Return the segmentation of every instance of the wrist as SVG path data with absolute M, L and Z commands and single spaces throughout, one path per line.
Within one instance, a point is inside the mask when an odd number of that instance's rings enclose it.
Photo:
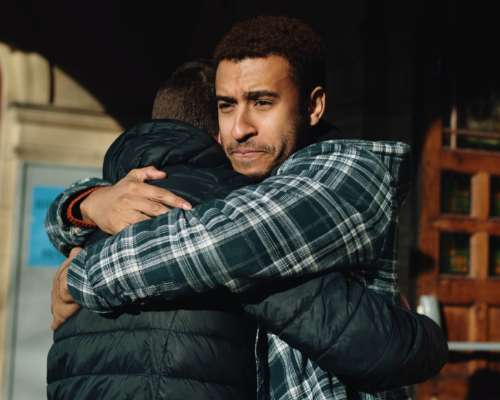
M 89 203 L 88 199 L 94 192 L 104 187 L 102 186 L 97 186 L 79 193 L 77 196 L 72 199 L 67 208 L 67 219 L 71 225 L 77 226 L 83 228 L 94 228 L 98 226 L 93 221 L 89 212 Z
M 82 220 L 87 223 L 94 223 L 94 222 L 90 215 L 89 204 L 90 204 L 89 199 L 90 196 L 99 188 L 92 188 L 96 190 L 93 190 L 85 194 L 81 201 L 79 205 L 79 209 L 81 216 Z

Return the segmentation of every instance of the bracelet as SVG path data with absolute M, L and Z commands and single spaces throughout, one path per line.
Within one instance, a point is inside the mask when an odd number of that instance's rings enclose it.
M 104 186 L 96 186 L 82 192 L 77 196 L 73 199 L 72 199 L 67 208 L 66 213 L 66 218 L 70 224 L 82 228 L 96 228 L 97 226 L 95 223 L 89 220 L 85 220 L 82 218 L 75 217 L 74 213 L 73 211 L 75 207 L 80 205 L 82 201 L 86 198 L 92 193 L 102 188 Z

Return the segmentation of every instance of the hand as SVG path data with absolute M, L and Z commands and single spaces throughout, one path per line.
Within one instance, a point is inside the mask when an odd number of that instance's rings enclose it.
M 131 170 L 128 175 L 112 186 L 104 187 L 92 193 L 81 203 L 80 208 L 83 217 L 94 222 L 101 230 L 109 234 L 115 234 L 130 225 L 162 214 L 173 208 L 191 209 L 190 203 L 170 192 L 164 189 L 144 183 L 144 181 L 154 179 L 162 179 L 166 177 L 165 173 L 151 166 L 143 168 Z
M 79 247 L 74 247 L 71 251 L 67 259 L 62 264 L 56 273 L 53 280 L 53 284 L 51 292 L 51 312 L 53 319 L 50 328 L 55 331 L 62 323 L 77 311 L 79 310 L 80 306 L 73 299 L 68 289 L 67 282 L 67 271 L 72 261 L 81 250 Z
M 411 308 L 409 303 L 406 297 L 401 294 L 400 297 L 400 303 L 403 308 L 409 311 L 411 311 Z

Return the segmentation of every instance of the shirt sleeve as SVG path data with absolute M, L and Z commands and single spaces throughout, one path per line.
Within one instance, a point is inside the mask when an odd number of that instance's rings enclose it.
M 200 205 L 189 211 L 176 209 L 159 217 L 130 226 L 115 236 L 87 247 L 79 253 L 69 268 L 68 283 L 71 292 L 76 301 L 86 307 L 98 311 L 104 311 L 146 298 L 159 296 L 166 300 L 208 291 L 223 287 L 235 293 L 247 292 L 263 284 L 269 284 L 278 279 L 292 278 L 328 270 L 372 265 L 382 247 L 393 211 L 391 201 L 392 195 L 391 178 L 384 166 L 372 153 L 356 147 L 323 142 L 299 151 L 279 168 L 275 174 L 259 184 L 248 186 L 233 192 L 222 200 L 214 200 Z
M 70 251 L 73 247 L 82 245 L 90 234 L 94 232 L 95 228 L 84 228 L 73 225 L 67 220 L 66 216 L 67 206 L 71 199 L 80 193 L 93 187 L 109 185 L 109 183 L 99 178 L 88 178 L 78 181 L 73 184 L 56 198 L 51 204 L 47 213 L 45 221 L 45 229 L 50 240 L 55 247 L 64 254 L 68 255 Z
M 323 370 L 334 374 L 344 383 L 357 390 L 372 392 L 413 384 L 426 380 L 437 374 L 447 360 L 447 340 L 440 327 L 428 318 L 394 304 L 389 298 L 367 288 L 366 284 L 347 273 L 332 272 L 306 281 L 302 279 L 299 285 L 274 293 L 255 303 L 244 305 L 245 312 L 254 317 L 261 327 L 274 334 L 318 364 Z

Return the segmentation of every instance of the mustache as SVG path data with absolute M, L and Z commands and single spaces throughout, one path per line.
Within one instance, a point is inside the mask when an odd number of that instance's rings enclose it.
M 271 153 L 273 152 L 273 147 L 269 145 L 262 144 L 260 145 L 250 142 L 240 143 L 236 142 L 228 145 L 226 148 L 227 153 L 231 154 L 237 151 L 243 151 L 241 150 L 252 151 L 258 151 L 262 152 Z

